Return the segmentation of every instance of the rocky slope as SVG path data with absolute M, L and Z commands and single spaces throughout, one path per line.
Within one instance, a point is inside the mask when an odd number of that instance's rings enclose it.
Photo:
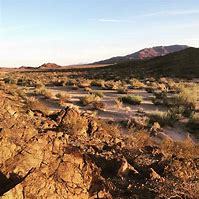
M 119 129 L 112 125 L 98 120 L 88 113 L 84 112 L 80 112 L 74 108 L 67 107 L 59 112 L 48 116 L 37 110 L 33 110 L 28 106 L 27 99 L 20 90 L 8 86 L 0 85 L 0 146 L 0 196 L 4 199 L 12 198 L 16 199 L 43 198 L 90 199 L 101 198 L 120 198 L 124 199 L 133 198 L 197 198 L 199 195 L 199 148 L 188 141 L 185 143 L 174 143 L 170 141 L 165 141 L 160 144 L 156 143 L 150 138 L 148 133 L 142 132 L 133 133 L 125 136 L 121 134 Z
M 42 65 L 37 68 L 38 69 L 58 69 L 62 67 L 54 63 L 46 63 Z
M 150 48 L 146 48 L 134 53 L 124 56 L 119 56 L 108 59 L 101 61 L 96 62 L 95 64 L 111 64 L 120 63 L 132 60 L 139 60 L 148 59 L 160 56 L 164 56 L 164 55 L 179 51 L 183 50 L 189 47 L 185 45 L 172 45 L 170 46 L 158 46 Z

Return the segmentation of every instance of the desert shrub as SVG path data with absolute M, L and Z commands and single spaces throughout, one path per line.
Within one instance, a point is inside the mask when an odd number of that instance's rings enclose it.
M 188 87 L 182 86 L 179 88 L 179 92 L 178 94 L 174 96 L 173 101 L 173 105 L 182 111 L 182 115 L 186 117 L 189 117 L 193 115 L 195 111 L 197 103 L 199 102 L 199 89 L 198 85 L 194 85 L 196 86 Z
M 78 90 L 78 87 L 75 83 L 72 87 L 72 90 Z
M 52 85 L 57 86 L 65 86 L 66 82 L 63 80 L 59 80 L 59 79 L 55 81 L 52 81 L 51 83 Z
M 121 109 L 123 104 L 122 101 L 121 101 L 117 99 L 115 101 L 116 107 L 117 109 Z
M 139 80 L 134 78 L 135 79 L 131 79 L 130 82 L 131 87 L 134 88 L 138 89 L 139 88 L 143 88 L 145 86 L 144 83 L 140 82 Z
M 90 94 L 92 94 L 101 98 L 105 97 L 104 96 L 103 92 L 101 92 L 91 91 Z
M 68 79 L 66 83 L 66 84 L 70 86 L 77 85 L 77 83 L 78 83 L 76 79 Z
M 92 86 L 91 85 L 91 80 L 85 79 L 81 79 L 83 80 L 79 80 L 78 87 L 80 88 L 84 88 Z
M 101 97 L 97 96 L 93 94 L 89 94 L 85 96 L 80 99 L 80 102 L 84 105 L 86 105 L 98 102 L 101 100 Z
M 115 85 L 115 81 L 111 80 L 107 81 L 106 80 L 105 85 L 106 89 L 113 89 L 114 85 Z
M 58 93 L 55 95 L 60 101 L 60 103 L 64 102 L 62 103 L 66 102 L 69 102 L 71 98 L 71 96 L 69 94 L 65 93 Z
M 91 87 L 84 87 L 84 91 L 89 92 L 87 93 L 92 93 L 92 91 L 93 91 Z
M 91 86 L 101 87 L 104 88 L 105 86 L 105 81 L 103 80 L 97 79 L 99 80 L 94 80 L 91 82 Z
M 45 88 L 45 85 L 41 82 L 37 82 L 35 86 L 36 90 L 37 89 Z
M 179 121 L 180 118 L 181 120 L 182 115 L 180 111 L 179 113 L 179 109 L 174 108 L 170 108 L 166 113 L 160 112 L 151 113 L 150 116 L 149 114 L 150 119 L 149 123 L 152 124 L 155 122 L 157 122 L 162 126 L 168 126 L 166 125 L 172 126 L 178 121 Z
M 189 120 L 187 124 L 187 126 L 190 132 L 193 133 L 197 133 L 197 136 L 199 136 L 199 113 L 195 113 Z
M 118 100 L 124 103 L 136 105 L 142 104 L 140 103 L 144 100 L 143 99 L 141 96 L 133 95 L 126 95 L 128 96 L 123 96 L 118 98 Z
M 118 94 L 127 94 L 128 92 L 128 91 L 127 87 L 119 87 L 117 90 Z
M 98 120 L 98 124 L 104 131 L 105 132 L 109 135 L 110 135 L 114 138 L 120 137 L 121 135 L 121 130 L 119 126 L 114 124 L 112 124 L 102 120 Z
M 101 101 L 96 101 L 91 104 L 93 104 L 93 108 L 96 110 L 101 110 L 105 108 L 105 104 Z
M 37 111 L 41 112 L 46 115 L 48 115 L 49 111 L 48 113 L 48 107 L 43 103 L 34 97 L 30 97 L 32 98 L 28 98 L 27 101 L 27 105 L 28 109 L 32 110 L 33 111 Z
M 18 79 L 17 81 L 17 85 L 22 86 L 32 86 L 35 84 L 31 81 L 33 80 L 25 79 Z
M 16 84 L 18 82 L 16 80 L 10 77 L 6 77 L 5 79 L 4 77 L 4 82 L 7 84 Z

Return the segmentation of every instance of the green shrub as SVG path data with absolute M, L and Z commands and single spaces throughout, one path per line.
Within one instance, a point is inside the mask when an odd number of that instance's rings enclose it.
M 149 123 L 152 124 L 154 124 L 154 122 L 158 122 L 161 126 L 168 126 L 166 125 L 173 126 L 178 120 L 179 122 L 179 118 L 180 120 L 182 116 L 178 109 L 174 108 L 169 109 L 166 113 L 160 112 L 158 112 L 150 114 L 150 119 Z
M 91 91 L 90 94 L 92 94 L 101 98 L 105 97 L 103 96 L 105 95 L 101 92 Z
M 6 77 L 8 78 L 4 78 L 4 82 L 7 84 L 16 84 L 18 82 L 16 80 L 10 77 Z
M 118 94 L 127 94 L 128 93 L 128 89 L 125 87 L 119 87 L 117 90 Z
M 118 98 L 118 100 L 124 103 L 136 105 L 142 104 L 140 103 L 144 100 L 143 99 L 141 96 L 133 95 L 126 95 L 128 96 L 123 96 Z

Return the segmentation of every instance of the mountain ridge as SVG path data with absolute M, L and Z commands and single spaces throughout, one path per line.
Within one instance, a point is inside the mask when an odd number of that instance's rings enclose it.
M 125 56 L 118 56 L 107 59 L 100 61 L 95 62 L 92 64 L 115 64 L 124 62 L 132 60 L 141 60 L 148 59 L 160 56 L 164 56 L 165 55 L 183 50 L 187 48 L 189 48 L 189 46 L 185 45 L 181 45 L 175 44 L 177 45 L 161 46 L 157 46 L 153 47 L 145 48 L 136 52 L 129 54 Z

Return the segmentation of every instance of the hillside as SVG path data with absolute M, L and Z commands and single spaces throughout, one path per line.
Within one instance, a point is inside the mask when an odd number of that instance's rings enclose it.
M 113 57 L 112 58 L 101 61 L 95 62 L 95 64 L 112 64 L 124 62 L 131 60 L 141 60 L 148 59 L 160 56 L 164 56 L 164 55 L 179 51 L 183 50 L 189 47 L 185 45 L 172 45 L 170 46 L 158 46 L 150 48 L 146 48 L 139 51 L 125 56 L 121 56 Z
M 88 78 L 109 79 L 117 79 L 133 77 L 135 76 L 143 78 L 146 77 L 166 77 L 189 78 L 199 78 L 199 48 L 192 48 L 192 47 L 181 51 L 150 59 L 144 60 L 133 60 L 122 63 L 116 64 L 102 68 L 90 69 L 84 69 L 78 71 L 86 71 L 84 76 Z M 78 70 L 72 70 L 77 72 Z
M 46 63 L 38 67 L 38 69 L 56 69 L 61 68 L 61 66 L 54 63 Z

